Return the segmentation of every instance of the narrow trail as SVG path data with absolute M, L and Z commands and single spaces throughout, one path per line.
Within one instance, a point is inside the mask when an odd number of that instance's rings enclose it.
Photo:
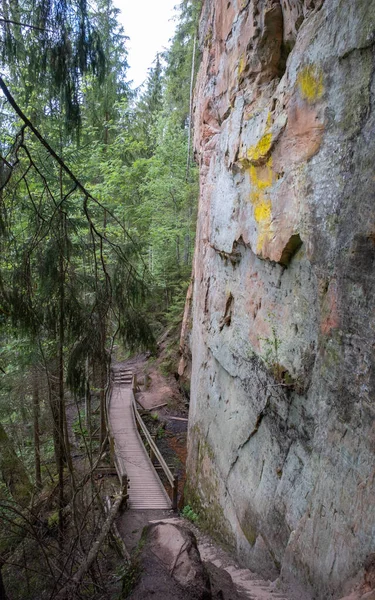
M 173 523 L 190 528 L 196 536 L 199 550 L 202 560 L 210 571 L 210 564 L 230 576 L 234 588 L 236 600 L 296 600 L 296 596 L 282 591 L 276 582 L 266 581 L 254 572 L 239 566 L 235 560 L 206 534 L 185 519 L 177 517 L 171 510 L 171 502 L 151 462 L 141 439 L 138 433 L 131 402 L 132 364 L 115 366 L 114 373 L 114 382 L 109 411 L 109 418 L 112 431 L 116 440 L 118 459 L 124 463 L 130 483 L 128 508 L 118 520 L 117 524 L 121 535 L 130 550 L 134 550 L 139 541 L 144 527 L 150 523 L 160 522 Z M 231 597 L 232 592 L 224 593 L 222 597 L 226 599 Z
M 151 523 L 157 523 L 161 522 L 174 524 L 189 528 L 196 536 L 198 548 L 201 558 L 210 572 L 209 563 L 228 574 L 232 581 L 236 593 L 235 600 L 311 600 L 285 592 L 279 588 L 278 582 L 273 582 L 262 579 L 259 575 L 246 568 L 241 568 L 236 562 L 231 555 L 215 543 L 209 535 L 203 532 L 196 526 L 179 517 L 169 517 L 165 518 L 157 518 L 151 521 Z M 223 594 L 224 600 L 228 600 L 231 595 L 229 591 L 229 595 Z
M 115 440 L 116 455 L 118 460 L 125 468 L 128 479 L 128 492 L 129 496 L 128 505 L 131 510 L 153 510 L 157 509 L 166 510 L 171 508 L 171 502 L 165 489 L 161 482 L 149 457 L 137 429 L 132 404 L 132 393 L 131 389 L 132 373 L 129 369 L 116 369 L 114 373 L 114 383 L 109 406 L 109 419 L 111 430 Z

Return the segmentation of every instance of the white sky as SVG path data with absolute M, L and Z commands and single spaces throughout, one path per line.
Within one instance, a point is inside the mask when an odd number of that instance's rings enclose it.
M 129 66 L 128 75 L 129 79 L 133 81 L 133 88 L 138 86 L 147 78 L 147 69 L 151 66 L 157 52 L 167 47 L 169 39 L 174 35 L 175 22 L 171 20 L 175 13 L 174 6 L 178 4 L 180 0 L 114 0 L 114 5 L 121 10 L 119 21 L 123 25 L 125 34 L 130 38 L 127 45 Z

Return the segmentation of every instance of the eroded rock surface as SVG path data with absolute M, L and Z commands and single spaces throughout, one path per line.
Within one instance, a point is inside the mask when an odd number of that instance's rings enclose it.
M 374 374 L 375 330 L 375 182 L 374 171 L 375 145 L 374 80 L 375 0 L 204 0 L 200 28 L 202 60 L 196 88 L 195 147 L 201 171 L 201 191 L 194 272 L 191 399 L 189 433 L 189 500 L 221 538 L 233 546 L 244 563 L 267 577 L 281 577 L 322 600 L 343 596 L 344 583 L 358 573 L 375 547 L 375 460 L 375 378 Z
M 182 600 L 212 600 L 209 578 L 201 560 L 194 535 L 188 529 L 172 523 L 161 522 L 149 525 L 143 532 L 144 542 L 140 557 L 140 568 L 141 576 L 137 585 L 128 598 L 135 600 L 146 600 L 150 598 L 154 600 L 174 600 L 178 598 Z

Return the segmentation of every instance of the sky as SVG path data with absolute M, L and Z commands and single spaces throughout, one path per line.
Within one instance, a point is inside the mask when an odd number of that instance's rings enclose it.
M 121 10 L 119 21 L 123 26 L 126 34 L 130 39 L 127 44 L 129 69 L 128 74 L 129 79 L 133 81 L 133 88 L 138 86 L 147 78 L 147 69 L 151 66 L 157 52 L 162 50 L 168 46 L 168 40 L 173 36 L 175 24 L 172 20 L 174 13 L 174 7 L 180 0 L 114 0 L 114 5 Z

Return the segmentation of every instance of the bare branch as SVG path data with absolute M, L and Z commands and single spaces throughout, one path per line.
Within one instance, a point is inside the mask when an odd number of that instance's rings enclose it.
M 32 25 L 21 22 L 19 22 L 1 17 L 0 18 L 0 23 L 10 24 L 28 28 L 39 31 L 44 32 L 52 33 L 55 31 L 48 29 Z
M 82 579 L 96 559 L 102 544 L 109 533 L 115 519 L 119 511 L 124 498 L 124 490 L 121 491 L 110 511 L 106 521 L 104 524 L 100 534 L 94 543 L 85 561 L 81 565 L 73 578 L 75 589 L 79 585 Z M 63 598 L 71 584 L 68 584 L 68 586 L 64 586 L 60 591 L 55 598 Z

